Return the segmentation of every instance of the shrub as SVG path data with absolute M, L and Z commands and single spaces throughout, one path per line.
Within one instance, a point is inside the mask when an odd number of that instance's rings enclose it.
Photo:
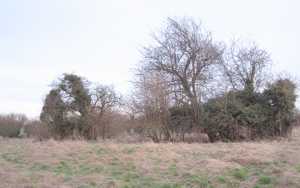
M 204 128 L 211 141 L 223 140 L 224 141 L 232 141 L 248 139 L 265 138 L 271 138 L 277 136 L 288 136 L 296 120 L 295 109 L 295 103 L 296 99 L 295 90 L 296 88 L 294 83 L 287 79 L 284 80 L 280 79 L 267 87 L 262 93 L 250 93 L 247 91 L 231 91 L 219 97 L 208 100 L 203 106 L 204 110 L 203 119 Z
M 268 176 L 261 176 L 258 181 L 259 181 L 260 184 L 267 185 L 271 183 L 272 181 L 272 179 Z
M 51 137 L 51 133 L 48 126 L 43 123 L 42 122 L 37 120 L 32 120 L 34 121 L 29 121 L 26 123 L 25 130 L 26 134 L 30 137 L 35 138 L 41 140 L 45 139 L 49 139 Z
M 0 115 L 0 136 L 5 137 L 18 137 L 21 129 L 24 126 L 27 119 L 25 115 L 19 114 L 11 114 L 7 115 Z
M 240 168 L 242 169 L 234 169 L 232 173 L 233 176 L 237 179 L 243 181 L 247 179 L 248 175 L 248 170 L 244 168 Z
M 271 130 L 274 136 L 287 136 L 291 131 L 293 124 L 296 119 L 295 115 L 295 111 L 296 93 L 295 95 L 296 85 L 291 80 L 287 79 L 279 79 L 274 83 L 269 85 L 267 89 L 263 93 L 266 99 L 268 107 L 270 111 L 270 116 L 269 114 L 271 120 L 269 124 L 269 130 Z

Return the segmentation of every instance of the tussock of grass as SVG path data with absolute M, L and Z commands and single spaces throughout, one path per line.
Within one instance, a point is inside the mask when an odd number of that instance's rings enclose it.
M 226 178 L 223 176 L 218 176 L 217 178 L 218 182 L 222 184 L 226 183 Z
M 45 164 L 39 163 L 34 163 L 31 168 L 32 171 L 46 171 L 50 169 L 51 167 Z
M 239 169 L 235 169 L 232 171 L 232 175 L 237 179 L 243 181 L 247 179 L 248 175 L 248 170 L 245 168 L 241 168 Z
M 186 176 L 184 185 L 186 186 L 184 187 L 195 187 L 206 188 L 211 187 L 210 182 L 207 177 L 203 176 L 195 175 L 188 175 L 190 176 Z
M 136 148 L 126 148 L 123 150 L 121 151 L 124 152 L 126 154 L 133 154 L 136 150 Z
M 267 176 L 263 176 L 259 177 L 259 178 L 258 182 L 263 185 L 266 185 L 271 184 L 272 180 L 271 177 Z
M 1 156 L 4 160 L 11 163 L 20 164 L 24 163 L 24 162 L 21 156 L 16 152 L 11 152 L 13 153 L 3 153 Z
M 295 167 L 297 171 L 298 172 L 300 173 L 300 164 L 299 164 Z

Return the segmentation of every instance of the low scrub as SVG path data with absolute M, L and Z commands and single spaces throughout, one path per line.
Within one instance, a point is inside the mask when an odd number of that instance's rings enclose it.
M 7 115 L 0 115 L 0 136 L 5 137 L 18 137 L 20 133 L 21 128 L 24 127 L 25 123 L 27 119 L 25 115 L 17 114 L 11 114 Z

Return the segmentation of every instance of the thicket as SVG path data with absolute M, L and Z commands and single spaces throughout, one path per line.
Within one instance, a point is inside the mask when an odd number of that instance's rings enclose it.
M 296 99 L 295 90 L 296 88 L 294 83 L 287 79 L 281 79 L 270 85 L 261 93 L 250 93 L 246 91 L 233 91 L 226 93 L 219 97 L 208 100 L 208 102 L 204 104 L 204 119 L 205 131 L 208 135 L 211 141 L 215 141 L 219 140 L 226 141 L 233 141 L 249 139 L 266 138 L 270 138 L 280 136 L 287 136 L 291 131 L 295 121 L 295 103 Z
M 7 115 L 0 115 L 0 136 L 5 137 L 17 137 L 20 135 L 20 131 L 22 127 L 24 127 L 25 124 L 27 120 L 26 116 L 21 114 L 9 114 Z
M 48 128 L 45 124 L 43 124 L 38 120 L 32 120 L 28 119 L 25 115 L 21 114 L 9 114 L 5 115 L 0 115 L 0 137 L 17 138 L 23 138 L 30 137 L 38 139 L 42 139 L 49 138 L 52 136 Z

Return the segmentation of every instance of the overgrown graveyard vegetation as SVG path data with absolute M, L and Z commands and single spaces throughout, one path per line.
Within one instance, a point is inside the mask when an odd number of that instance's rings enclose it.
M 300 140 L 296 137 L 300 135 L 298 126 L 300 117 L 295 105 L 297 85 L 295 79 L 287 75 L 278 75 L 272 72 L 272 60 L 270 54 L 263 48 L 254 43 L 246 43 L 241 40 L 233 41 L 229 44 L 215 40 L 211 34 L 196 21 L 191 18 L 168 18 L 159 31 L 153 34 L 153 41 L 145 45 L 141 53 L 141 61 L 135 67 L 135 77 L 131 82 L 134 88 L 127 96 L 123 96 L 111 86 L 94 83 L 79 75 L 67 73 L 63 74 L 52 83 L 49 92 L 45 97 L 39 119 L 32 120 L 21 114 L 0 115 L 0 187 L 119 187 L 126 188 L 141 187 L 170 188 L 193 187 L 300 187 Z

